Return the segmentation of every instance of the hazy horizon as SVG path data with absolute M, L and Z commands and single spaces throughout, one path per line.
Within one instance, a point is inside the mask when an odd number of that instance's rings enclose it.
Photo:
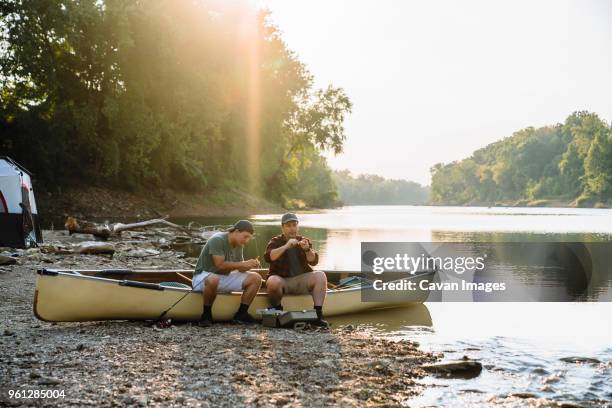
M 538 127 L 560 123 L 573 111 L 586 110 L 597 113 L 608 124 L 612 118 L 612 106 L 609 102 L 612 86 L 609 75 L 612 70 L 612 54 L 606 51 L 612 39 L 612 3 L 603 0 L 573 1 L 519 1 L 511 2 L 476 0 L 457 2 L 439 0 L 431 2 L 417 1 L 301 1 L 261 0 L 256 3 L 272 11 L 271 19 L 279 28 L 285 41 L 312 73 L 319 88 L 332 84 L 344 88 L 354 104 L 353 112 L 346 121 L 347 139 L 343 155 L 326 154 L 331 167 L 336 170 L 348 169 L 354 174 L 376 174 L 387 178 L 412 180 L 425 185 L 430 185 L 429 167 L 439 162 L 446 163 L 468 157 L 475 150 L 529 126 Z

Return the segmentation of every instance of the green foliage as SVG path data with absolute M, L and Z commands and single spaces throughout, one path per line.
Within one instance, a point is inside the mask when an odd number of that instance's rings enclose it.
M 432 167 L 431 201 L 437 204 L 490 204 L 523 200 L 553 199 L 576 200 L 579 206 L 598 201 L 605 202 L 612 198 L 611 182 L 612 172 L 612 129 L 595 114 L 587 112 L 575 112 L 566 119 L 565 123 L 536 129 L 530 127 L 517 132 L 510 137 L 478 150 L 470 158 L 444 165 L 440 163 Z
M 295 191 L 295 187 L 298 175 L 308 168 L 313 172 L 320 172 L 321 179 L 311 178 L 307 183 L 320 183 L 319 189 L 323 195 L 318 201 L 334 205 L 337 201 L 337 193 L 326 190 L 331 182 L 331 174 L 325 161 L 319 156 L 318 151 L 323 150 L 329 150 L 336 154 L 341 152 L 346 138 L 343 125 L 345 116 L 351 112 L 352 104 L 342 89 L 330 86 L 324 90 L 319 90 L 312 95 L 304 93 L 300 96 L 297 108 L 283 125 L 284 134 L 288 135 L 286 142 L 286 149 L 281 151 L 278 160 L 275 164 L 276 169 L 267 179 L 268 191 L 275 195 L 282 195 L 287 191 Z
M 299 179 L 295 186 L 295 196 L 301 198 L 313 207 L 323 208 L 330 207 L 335 207 L 341 205 L 338 195 L 337 189 L 332 176 L 332 172 L 327 165 L 325 158 L 320 155 L 315 149 L 312 149 L 310 164 L 301 171 Z
M 607 133 L 600 131 L 596 135 L 592 142 L 585 160 L 585 177 L 586 191 L 592 196 L 600 200 L 605 201 L 612 196 L 612 132 Z
M 226 1 L 207 0 L 164 2 L 128 0 L 36 1 L 7 0 L 0 4 L 0 149 L 33 170 L 43 185 L 83 182 L 131 188 L 172 187 L 190 190 L 247 189 L 258 186 L 257 193 L 281 200 L 284 196 L 306 197 L 308 204 L 334 202 L 335 187 L 328 182 L 329 170 L 319 154 L 323 149 L 341 152 L 345 137 L 343 121 L 352 106 L 342 89 L 331 87 L 320 91 L 312 88 L 313 79 L 305 67 L 286 46 L 276 28 L 268 22 L 267 12 L 256 10 L 248 0 Z M 315 179 L 295 178 L 297 172 L 322 176 L 319 186 Z M 295 191 L 298 184 L 304 191 Z
M 404 180 L 394 180 L 388 179 L 375 175 L 370 175 L 366 174 L 355 177 L 347 170 L 333 172 L 333 177 L 338 188 L 340 200 L 347 205 L 419 205 L 426 204 L 429 200 L 429 193 L 428 189 L 415 182 Z

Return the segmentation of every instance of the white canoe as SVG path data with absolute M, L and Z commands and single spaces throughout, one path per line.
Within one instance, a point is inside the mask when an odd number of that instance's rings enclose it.
M 40 269 L 38 274 L 34 299 L 34 313 L 40 320 L 57 322 L 64 321 L 126 320 L 145 320 L 156 319 L 176 302 L 186 296 L 167 313 L 165 317 L 180 321 L 195 321 L 201 317 L 203 301 L 201 292 L 195 292 L 188 288 L 177 288 L 158 285 L 162 282 L 179 282 L 188 283 L 193 274 L 193 270 L 166 270 L 162 271 L 126 270 L 74 270 Z M 422 303 L 427 297 L 428 291 L 412 292 L 401 298 L 388 301 L 366 302 L 362 301 L 362 290 L 373 290 L 368 287 L 355 287 L 328 289 L 324 307 L 325 316 L 335 316 L 375 309 L 407 306 Z M 239 306 L 241 293 L 218 294 L 213 306 L 213 316 L 215 320 L 230 320 Z M 282 303 L 285 310 L 296 310 L 311 309 L 313 305 L 311 295 L 289 295 L 282 298 Z M 255 311 L 270 307 L 267 294 L 263 290 L 256 296 L 249 309 L 249 313 L 255 318 L 259 318 Z M 408 278 L 416 280 L 430 278 L 432 274 L 421 274 Z

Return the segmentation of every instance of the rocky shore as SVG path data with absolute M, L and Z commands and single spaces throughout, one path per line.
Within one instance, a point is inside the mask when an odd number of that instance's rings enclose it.
M 126 255 L 130 251 L 117 251 L 116 256 L 44 253 L 37 249 L 18 252 L 15 265 L 0 266 L 0 285 L 2 292 L 0 323 L 0 406 L 231 406 L 312 406 L 331 405 L 354 406 L 373 405 L 396 406 L 423 390 L 417 379 L 427 374 L 422 366 L 436 361 L 438 357 L 418 349 L 418 344 L 410 340 L 392 341 L 374 337 L 360 327 L 344 326 L 325 331 L 270 329 L 259 326 L 237 326 L 219 323 L 204 329 L 185 323 L 161 330 L 146 322 L 125 322 L 49 323 L 38 321 L 32 313 L 32 303 L 37 267 L 161 267 L 184 268 L 192 259 L 183 257 L 181 253 L 168 251 L 153 256 L 137 257 Z M 64 398 L 9 398 L 9 390 L 63 390 Z M 45 231 L 45 241 L 65 245 L 84 239 Z

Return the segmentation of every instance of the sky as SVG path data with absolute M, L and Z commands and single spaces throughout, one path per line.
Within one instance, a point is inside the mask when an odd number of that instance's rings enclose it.
M 413 1 L 409 0 L 258 0 L 257 5 L 270 9 L 273 23 L 278 26 L 285 41 L 315 77 L 315 87 L 325 87 L 330 84 L 344 88 L 353 103 L 353 112 L 345 121 L 347 138 L 343 154 L 336 156 L 326 152 L 330 166 L 335 169 L 349 169 L 355 174 L 377 174 L 388 178 L 412 180 L 424 184 L 430 184 L 429 168 L 439 162 L 446 163 L 468 157 L 475 150 L 529 126 L 539 127 L 563 122 L 568 115 L 580 109 L 594 112 L 609 123 L 612 119 L 612 0 L 460 0 Z

